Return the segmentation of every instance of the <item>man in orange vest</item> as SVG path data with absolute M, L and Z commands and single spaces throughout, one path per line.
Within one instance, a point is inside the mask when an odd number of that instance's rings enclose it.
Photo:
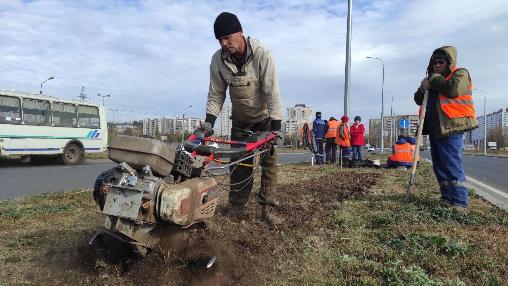
M 415 149 L 416 140 L 412 137 L 407 137 L 403 135 L 399 135 L 395 145 L 392 148 L 393 154 L 389 157 L 387 162 L 387 166 L 392 168 L 403 167 L 411 168 L 413 164 L 413 156 Z
M 349 162 L 351 158 L 351 152 L 350 135 L 348 123 L 349 118 L 345 115 L 341 117 L 341 122 L 338 128 L 338 130 L 336 138 L 336 143 L 339 147 L 341 150 L 342 156 L 340 159 L 344 161 Z
M 425 90 L 429 91 L 423 130 L 423 134 L 429 135 L 433 165 L 433 169 L 440 186 L 442 200 L 452 206 L 466 209 L 468 205 L 468 192 L 465 186 L 465 176 L 461 156 L 463 141 L 463 133 L 474 129 L 478 127 L 472 95 L 472 84 L 470 75 L 467 69 L 457 67 L 457 52 L 455 47 L 445 46 L 434 50 L 428 66 L 429 77 L 422 80 L 421 85 L 415 94 L 414 99 L 418 106 L 422 104 Z
M 336 163 L 336 157 L 337 149 L 336 138 L 338 130 L 339 124 L 339 123 L 333 116 L 331 117 L 330 117 L 327 123 L 328 126 L 327 131 L 325 135 L 325 145 L 326 159 L 326 163 Z

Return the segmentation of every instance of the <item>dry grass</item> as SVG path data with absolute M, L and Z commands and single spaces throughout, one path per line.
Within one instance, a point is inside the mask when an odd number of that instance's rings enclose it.
M 319 184 L 316 178 L 328 174 L 332 176 L 381 174 L 381 181 L 362 196 L 334 202 L 324 216 L 308 218 L 313 224 L 312 233 L 305 228 L 272 233 L 277 243 L 269 253 L 275 262 L 270 271 L 258 275 L 263 284 L 286 285 L 505 285 L 508 280 L 508 214 L 472 194 L 470 212 L 466 214 L 440 204 L 437 186 L 429 164 L 422 164 L 417 175 L 413 198 L 406 202 L 404 198 L 408 172 L 400 170 L 345 169 L 339 172 L 335 166 L 315 167 L 295 165 L 281 167 L 280 185 L 290 186 L 312 181 Z M 24 285 L 43 284 L 49 281 L 57 285 L 92 284 L 104 284 L 113 281 L 126 285 L 137 284 L 131 280 L 118 277 L 119 270 L 101 260 L 82 266 L 83 260 L 77 261 L 75 267 L 67 268 L 60 265 L 61 261 L 73 263 L 73 259 L 60 259 L 67 256 L 80 256 L 80 249 L 94 228 L 103 224 L 103 217 L 99 214 L 89 191 L 34 196 L 21 201 L 0 201 L 0 285 Z M 222 227 L 241 227 L 228 221 L 222 226 L 216 217 L 211 224 L 212 231 L 220 232 Z M 313 207 L 306 196 L 306 200 L 301 203 L 306 207 Z M 166 280 L 167 285 L 175 283 Z

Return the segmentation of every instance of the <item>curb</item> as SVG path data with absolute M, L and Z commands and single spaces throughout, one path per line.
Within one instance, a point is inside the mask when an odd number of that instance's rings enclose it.
M 508 211 L 508 194 L 488 185 L 470 177 L 466 176 L 466 186 L 474 190 L 476 194 L 480 196 L 503 210 Z M 432 163 L 430 159 L 423 158 L 423 160 L 427 162 Z
M 463 153 L 462 155 L 472 156 L 487 157 L 502 158 L 507 158 L 508 160 L 508 156 L 491 155 L 475 154 L 471 154 Z
M 505 193 L 497 189 L 490 186 L 470 177 L 466 177 L 466 183 L 467 187 L 472 188 L 476 194 L 482 197 L 503 210 L 508 211 L 508 194 Z

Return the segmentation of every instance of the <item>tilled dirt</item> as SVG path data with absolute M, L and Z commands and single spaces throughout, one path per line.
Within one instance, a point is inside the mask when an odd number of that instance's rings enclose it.
M 283 243 L 288 236 L 294 239 L 302 239 L 311 234 L 327 227 L 327 221 L 336 204 L 341 201 L 360 197 L 379 180 L 379 173 L 362 173 L 336 172 L 305 181 L 278 186 L 278 197 L 282 203 L 275 211 L 284 221 L 284 225 L 275 229 L 259 221 L 261 209 L 253 196 L 248 205 L 250 217 L 242 219 L 232 219 L 221 215 L 227 200 L 227 192 L 223 193 L 217 214 L 208 224 L 207 229 L 200 229 L 174 234 L 171 239 L 163 240 L 159 249 L 150 253 L 144 258 L 123 257 L 123 259 L 107 259 L 108 255 L 97 255 L 96 251 L 82 243 L 77 249 L 69 249 L 49 250 L 46 255 L 45 264 L 51 271 L 51 277 L 38 277 L 33 280 L 39 283 L 48 283 L 55 278 L 65 284 L 136 285 L 260 285 L 270 283 L 279 263 L 283 263 L 284 259 L 291 259 L 291 255 L 299 255 Z M 212 255 L 217 257 L 216 263 L 207 270 L 206 265 Z M 75 271 L 80 272 L 79 281 L 70 274 Z M 80 236 L 81 241 L 86 240 Z

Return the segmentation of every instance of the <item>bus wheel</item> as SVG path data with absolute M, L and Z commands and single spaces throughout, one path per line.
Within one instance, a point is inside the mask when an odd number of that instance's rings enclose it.
M 71 165 L 80 163 L 82 161 L 83 157 L 83 152 L 80 147 L 76 144 L 69 144 L 65 149 L 62 155 L 62 162 L 67 165 Z

